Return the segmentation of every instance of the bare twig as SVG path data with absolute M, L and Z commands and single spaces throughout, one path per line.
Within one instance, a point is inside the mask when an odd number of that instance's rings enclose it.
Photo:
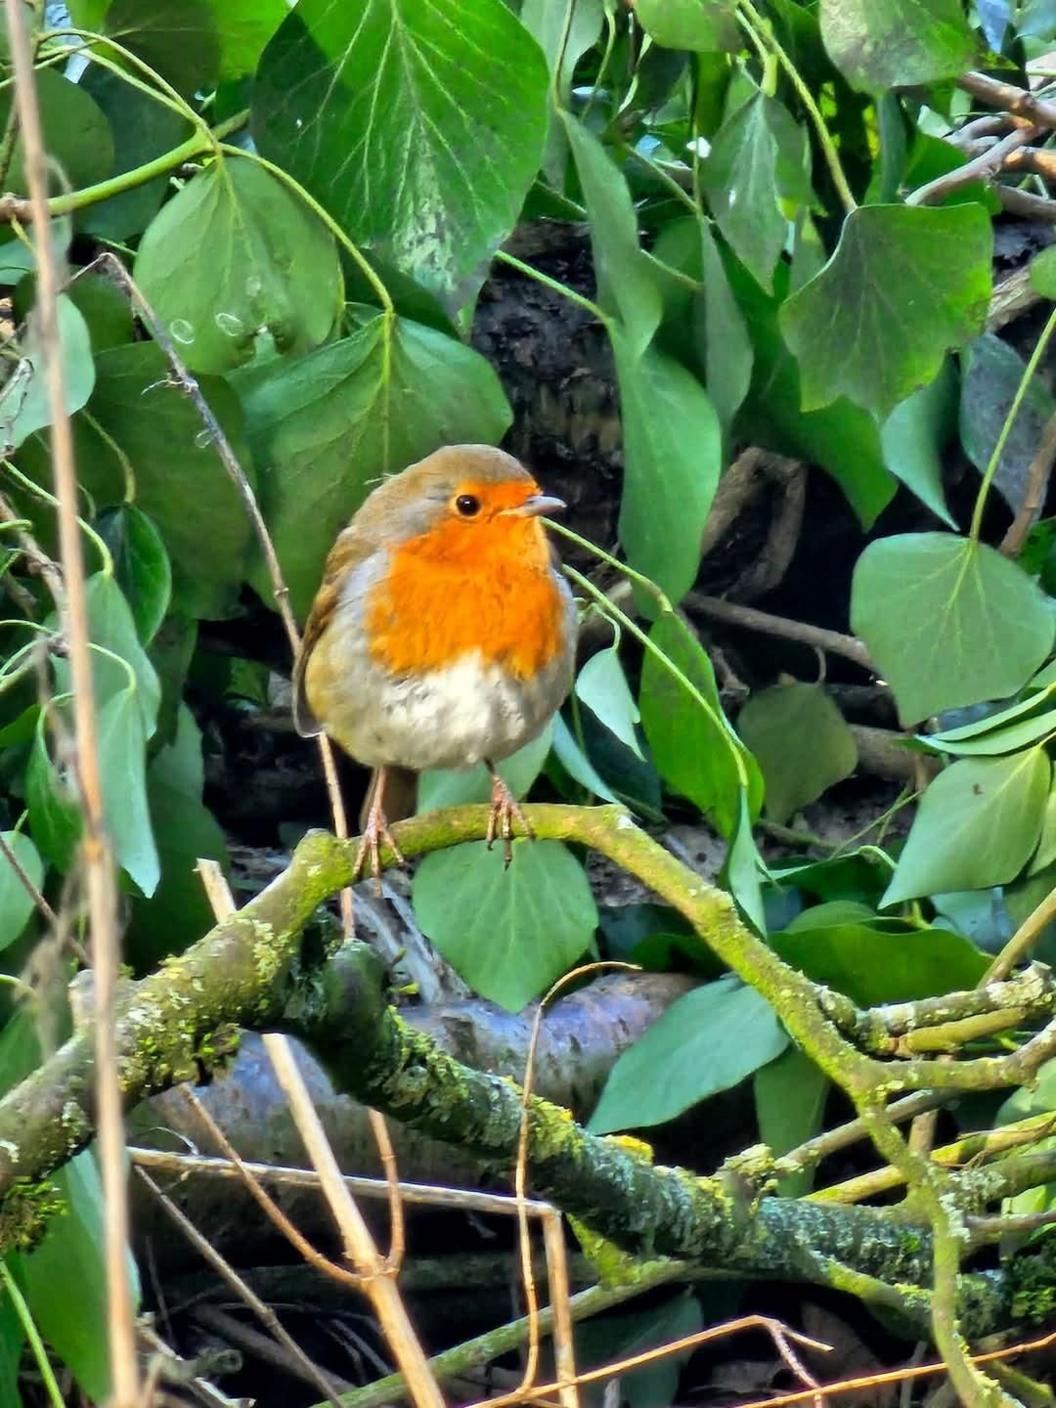
M 334 1386 L 325 1374 L 300 1347 L 284 1328 L 273 1310 L 261 1299 L 235 1270 L 198 1230 L 182 1211 L 159 1187 L 142 1166 L 137 1166 L 136 1174 L 149 1189 L 166 1213 L 218 1275 L 249 1308 L 299 1367 L 303 1376 L 317 1388 L 334 1408 L 342 1408 Z
M 1043 508 L 1056 454 L 1056 412 L 1046 423 L 1036 452 L 1030 464 L 1024 496 L 1015 516 L 1000 545 L 1000 551 L 1007 556 L 1014 558 L 1018 555 L 1036 518 Z
M 105 1256 L 108 1302 L 107 1319 L 114 1408 L 133 1408 L 139 1397 L 140 1376 L 137 1359 L 133 1299 L 127 1256 L 129 1221 L 124 1155 L 124 1124 L 115 1035 L 114 1000 L 119 954 L 112 861 L 106 835 L 93 694 L 88 618 L 72 433 L 66 400 L 58 318 L 59 285 L 48 217 L 47 162 L 23 0 L 4 0 L 27 182 L 36 233 L 37 307 L 46 376 L 51 434 L 51 454 L 58 507 L 58 529 L 66 596 L 65 625 L 71 668 L 78 776 L 84 821 L 82 847 L 95 977 L 95 1043 L 100 1165 L 105 1208 Z
M 261 1039 L 311 1161 L 319 1175 L 322 1191 L 342 1237 L 345 1254 L 362 1280 L 362 1289 L 370 1301 L 396 1361 L 408 1381 L 416 1408 L 444 1408 L 443 1398 L 407 1312 L 389 1263 L 379 1253 L 369 1229 L 347 1186 L 286 1037 L 276 1033 L 264 1033 Z M 217 920 L 229 917 L 235 908 L 224 877 L 216 864 L 200 860 L 198 866 Z
M 57 924 L 57 917 L 54 910 L 35 884 L 2 833 L 0 833 L 0 852 L 11 867 L 20 883 L 43 918 L 51 925 Z
M 1056 887 L 1033 910 L 1001 951 L 994 959 L 980 981 L 981 986 L 1006 978 L 1013 969 L 1032 949 L 1049 923 L 1056 919 Z
M 841 655 L 868 670 L 874 669 L 866 648 L 857 638 L 821 627 L 776 616 L 760 610 L 696 592 L 691 592 L 684 602 L 688 610 L 721 623 L 798 642 L 808 646 Z
M 906 196 L 907 205 L 925 205 L 939 202 L 955 191 L 976 180 L 987 180 L 1002 170 L 1011 156 L 1020 148 L 1028 144 L 1040 135 L 1041 129 L 1033 125 L 1014 130 L 988 148 L 960 166 L 933 179 Z
M 990 107 L 998 108 L 1041 127 L 1056 128 L 1056 104 L 1037 97 L 1028 91 L 1015 85 L 995 79 L 979 72 L 972 71 L 962 75 L 957 81 L 958 86 Z
M 991 188 L 1001 203 L 1004 209 L 1028 219 L 1056 222 L 1056 201 L 1037 195 L 1014 186 L 998 183 Z

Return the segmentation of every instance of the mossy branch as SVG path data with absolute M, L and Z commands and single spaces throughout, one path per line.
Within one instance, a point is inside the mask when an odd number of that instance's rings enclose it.
M 462 1066 L 401 1020 L 387 1002 L 380 965 L 364 944 L 348 944 L 328 963 L 302 952 L 301 933 L 317 906 L 348 883 L 356 845 L 316 831 L 301 841 L 286 871 L 243 909 L 128 991 L 119 1005 L 116 1026 L 121 1088 L 129 1105 L 222 1061 L 234 1027 L 297 1029 L 314 1044 L 344 1087 L 376 1108 L 507 1170 L 512 1165 L 521 1118 L 521 1093 L 513 1083 Z M 533 1188 L 638 1257 L 665 1255 L 783 1278 L 818 1274 L 804 1263 L 804 1246 L 823 1254 L 815 1265 L 838 1264 L 866 1276 L 924 1287 L 931 1277 L 932 1249 L 928 1227 L 885 1209 L 832 1206 L 761 1196 L 766 1160 L 758 1181 L 726 1175 L 702 1179 L 685 1170 L 660 1168 L 618 1139 L 591 1136 L 561 1108 L 535 1099 L 529 1105 L 529 1171 Z M 633 874 L 681 911 L 720 958 L 770 1000 L 795 1039 L 858 1100 L 878 1109 L 888 1090 L 935 1083 L 932 1076 L 960 1072 L 964 1087 L 987 1088 L 1015 1081 L 1031 1042 L 1011 1056 L 954 1063 L 877 1061 L 852 1047 L 822 1009 L 815 985 L 784 963 L 740 921 L 732 900 L 669 854 L 616 807 L 533 806 L 525 809 L 538 836 L 591 846 Z M 41 1180 L 92 1139 L 91 1033 L 80 1032 L 0 1103 L 0 1244 L 31 1236 Z M 409 857 L 483 837 L 487 808 L 468 805 L 418 817 L 395 828 L 398 842 Z M 965 1332 L 978 1333 L 1007 1319 L 1008 1297 L 1000 1277 L 960 1277 Z

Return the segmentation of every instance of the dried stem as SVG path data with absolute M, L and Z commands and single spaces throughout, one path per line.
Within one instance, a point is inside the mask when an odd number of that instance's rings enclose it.
M 93 693 L 88 620 L 72 432 L 67 408 L 58 317 L 59 281 L 50 234 L 46 156 L 23 0 L 4 0 L 30 204 L 33 211 L 37 268 L 37 310 L 48 394 L 51 456 L 58 504 L 58 532 L 65 590 L 65 626 L 71 670 L 79 788 L 84 824 L 81 850 L 87 895 L 95 985 L 95 1078 L 97 1090 L 99 1159 L 105 1208 L 104 1253 L 107 1279 L 109 1347 L 114 1408 L 135 1408 L 139 1397 L 140 1378 L 136 1349 L 134 1302 L 127 1255 L 129 1232 L 122 1099 L 118 1076 L 113 1002 L 120 959 L 111 851 L 106 836 Z
M 798 642 L 805 645 L 841 655 L 868 670 L 874 669 L 865 645 L 856 638 L 829 629 L 776 616 L 758 609 L 692 591 L 684 602 L 689 611 L 721 623 Z

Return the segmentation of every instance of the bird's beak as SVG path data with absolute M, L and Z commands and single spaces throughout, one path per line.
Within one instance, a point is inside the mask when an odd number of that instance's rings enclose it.
M 544 516 L 567 508 L 565 502 L 558 497 L 544 494 L 535 494 L 528 498 L 523 504 L 505 511 L 512 516 L 527 517 Z

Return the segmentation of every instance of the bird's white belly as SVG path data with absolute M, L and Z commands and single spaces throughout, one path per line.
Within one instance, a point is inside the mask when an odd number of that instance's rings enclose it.
M 367 689 L 353 689 L 336 717 L 330 720 L 328 729 L 356 759 L 370 766 L 392 764 L 416 770 L 468 767 L 484 759 L 495 762 L 517 750 L 538 733 L 554 709 L 553 684 L 556 674 L 552 667 L 543 672 L 547 679 L 528 683 L 513 678 L 494 665 L 486 665 L 476 651 L 439 670 L 430 671 L 414 679 L 389 676 L 377 669 Z M 556 663 L 567 672 L 567 660 Z

